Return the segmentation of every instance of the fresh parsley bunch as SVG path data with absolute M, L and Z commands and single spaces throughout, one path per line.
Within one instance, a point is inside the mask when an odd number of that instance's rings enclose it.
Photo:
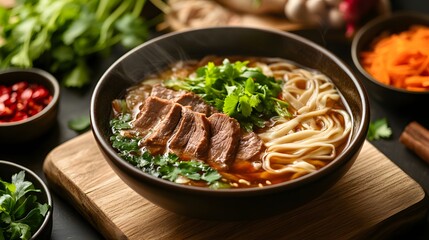
M 242 127 L 248 131 L 252 131 L 254 126 L 265 127 L 265 121 L 273 116 L 281 116 L 286 117 L 291 115 L 287 109 L 289 103 L 277 98 L 281 91 L 281 81 L 277 81 L 272 77 L 265 76 L 260 69 L 247 67 L 248 61 L 243 62 L 239 61 L 232 63 L 226 58 L 222 65 L 216 66 L 213 62 L 209 62 L 207 65 L 197 69 L 195 78 L 177 79 L 167 80 L 165 83 L 166 86 L 177 90 L 182 89 L 194 92 L 201 96 L 207 102 L 231 117 L 236 118 L 240 123 Z
M 47 70 L 62 77 L 64 84 L 69 87 L 81 87 L 90 82 L 90 72 L 89 59 L 97 53 L 108 53 L 114 45 L 120 44 L 129 49 L 143 42 L 147 35 L 147 24 L 140 16 L 146 0 L 95 0 L 91 1 L 83 0 L 18 0 L 12 9 L 7 9 L 0 7 L 0 68 L 17 67 L 26 68 L 36 66 Z
M 25 181 L 25 172 L 22 171 L 13 175 L 10 183 L 0 179 L 0 240 L 9 239 L 11 240 L 16 239 L 30 239 L 33 234 L 35 233 L 42 223 L 50 207 L 48 204 L 41 204 L 37 201 L 37 197 L 32 193 L 41 191 L 34 188 L 33 184 L 29 181 Z

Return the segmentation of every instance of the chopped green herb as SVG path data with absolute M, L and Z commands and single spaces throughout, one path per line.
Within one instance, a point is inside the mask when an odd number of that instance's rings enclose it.
M 201 161 L 195 160 L 184 161 L 180 160 L 178 156 L 174 154 L 168 154 L 152 156 L 148 151 L 142 151 L 139 147 L 139 142 L 141 139 L 137 137 L 126 137 L 121 134 L 121 131 L 131 129 L 130 121 L 132 120 L 130 113 L 122 113 L 110 121 L 110 125 L 112 129 L 113 134 L 110 138 L 113 147 L 117 150 L 119 155 L 124 159 L 143 171 L 154 176 L 174 182 L 181 178 L 198 181 L 203 181 L 214 188 L 220 186 L 217 182 L 220 180 L 221 176 L 218 172 L 207 164 Z
M 210 62 L 205 66 L 197 69 L 195 78 L 177 79 L 173 79 L 165 81 L 165 85 L 176 90 L 182 89 L 194 92 L 198 94 L 207 102 L 231 117 L 236 118 L 240 123 L 242 127 L 248 131 L 252 131 L 254 126 L 263 127 L 264 120 L 268 119 L 273 116 L 278 116 L 289 117 L 288 107 L 288 103 L 276 97 L 281 93 L 281 81 L 277 81 L 272 77 L 265 76 L 260 69 L 247 67 L 248 61 L 231 63 L 226 58 L 221 66 L 215 66 L 214 62 Z
M 367 135 L 367 139 L 371 141 L 375 140 L 379 140 L 381 138 L 388 138 L 391 136 L 392 132 L 391 128 L 388 125 L 386 117 L 381 119 L 375 120 L 374 122 L 370 122 L 368 131 Z
M 11 182 L 7 182 L 0 179 L 0 239 L 30 239 L 33 234 L 35 233 L 42 223 L 50 207 L 48 204 L 40 204 L 37 200 L 37 196 L 30 193 L 39 192 L 41 191 L 34 188 L 33 184 L 29 181 L 25 181 L 25 172 L 22 171 L 12 176 Z

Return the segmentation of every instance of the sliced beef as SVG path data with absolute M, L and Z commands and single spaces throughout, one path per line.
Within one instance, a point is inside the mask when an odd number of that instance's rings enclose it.
M 182 91 L 177 91 L 166 88 L 161 85 L 154 85 L 152 89 L 151 96 L 155 96 L 160 98 L 167 99 L 188 107 L 192 110 L 196 112 L 202 113 L 208 116 L 218 111 L 210 105 L 206 103 L 203 99 L 194 93 L 190 92 Z
M 224 114 L 219 113 L 215 113 L 208 118 L 210 124 L 211 134 L 212 134 L 210 147 L 209 151 L 208 162 L 211 166 L 217 169 L 227 169 L 234 160 L 236 155 L 239 143 L 240 137 L 240 126 L 238 122 L 234 119 Z
M 190 92 L 181 96 L 174 101 L 184 106 L 189 106 L 191 110 L 204 114 L 207 116 L 209 116 L 213 113 L 217 112 L 214 108 L 206 103 L 202 98 L 195 94 Z
M 157 84 L 152 87 L 151 96 L 160 98 L 174 101 L 179 98 L 183 95 L 187 93 L 186 91 L 177 91 L 169 89 L 161 85 Z
M 140 136 L 145 136 L 157 126 L 168 113 L 175 104 L 170 101 L 163 99 L 155 97 L 148 97 L 145 101 L 145 103 L 141 106 L 140 111 L 137 115 L 135 120 L 132 122 L 134 128 L 139 132 Z
M 136 131 L 138 136 L 142 137 L 141 146 L 146 148 L 153 154 L 162 154 L 168 149 L 183 159 L 196 159 L 205 160 L 214 168 L 220 170 L 225 170 L 232 166 L 234 160 L 254 160 L 258 158 L 264 150 L 264 146 L 260 138 L 254 133 L 242 133 L 238 121 L 222 113 L 215 113 L 208 118 L 205 114 L 193 111 L 188 108 L 181 105 L 170 100 L 162 99 L 158 97 L 151 96 L 146 99 L 133 123 L 133 130 Z
M 172 135 L 175 129 L 181 118 L 181 113 L 183 108 L 180 104 L 170 103 L 171 107 L 169 111 L 165 114 L 159 122 L 152 130 L 147 136 L 142 143 L 142 144 L 146 146 L 152 154 L 160 154 L 164 152 L 168 141 Z
M 210 139 L 210 125 L 205 115 L 200 113 L 194 112 L 186 108 L 183 108 L 182 113 L 182 117 L 170 141 L 169 145 L 169 149 L 174 153 L 184 159 L 205 159 L 207 156 Z
M 155 97 L 148 97 L 139 112 L 136 119 L 133 123 L 134 128 L 139 134 L 143 138 L 140 145 L 145 147 L 153 154 L 158 154 L 163 152 L 167 143 L 178 123 L 181 117 L 182 106 L 173 102 L 163 99 Z
M 260 159 L 262 153 L 265 149 L 265 145 L 264 145 L 262 140 L 253 132 L 247 133 L 242 131 L 236 156 L 237 161 L 238 160 L 243 160 L 250 161 Z

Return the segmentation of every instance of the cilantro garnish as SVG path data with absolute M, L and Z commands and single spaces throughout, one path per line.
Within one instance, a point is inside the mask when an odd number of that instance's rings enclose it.
M 40 204 L 37 200 L 37 196 L 30 193 L 39 192 L 41 191 L 34 188 L 33 184 L 29 181 L 25 181 L 25 172 L 22 171 L 12 176 L 11 182 L 7 182 L 0 179 L 0 239 L 30 239 L 33 234 L 35 233 L 42 223 L 50 207 L 48 204 Z
M 130 122 L 132 118 L 130 114 L 126 113 L 122 113 L 110 121 L 110 125 L 112 129 L 113 134 L 110 138 L 112 145 L 118 152 L 119 156 L 143 171 L 154 176 L 174 182 L 181 177 L 186 179 L 206 182 L 209 187 L 216 188 L 225 188 L 225 186 L 217 182 L 220 180 L 221 176 L 218 172 L 207 164 L 201 161 L 195 160 L 184 161 L 180 160 L 178 156 L 174 154 L 168 154 L 152 156 L 148 151 L 142 151 L 139 147 L 139 141 L 142 140 L 138 137 L 126 137 L 121 134 L 121 131 L 131 129 Z
M 221 65 L 217 66 L 212 62 L 196 70 L 196 77 L 183 79 L 172 79 L 164 82 L 167 87 L 177 90 L 182 89 L 194 92 L 201 96 L 205 101 L 230 116 L 237 119 L 240 123 L 242 127 L 248 131 L 252 131 L 254 126 L 260 127 L 264 127 L 264 120 L 268 119 L 273 116 L 278 116 L 289 117 L 288 107 L 288 103 L 276 97 L 281 93 L 281 81 L 277 81 L 272 77 L 265 76 L 260 69 L 256 68 L 247 67 L 248 61 L 242 62 L 239 61 L 232 63 L 226 58 Z
M 392 132 L 391 128 L 388 125 L 386 117 L 381 119 L 375 120 L 374 122 L 370 122 L 368 131 L 367 135 L 367 139 L 371 141 L 375 140 L 379 140 L 381 138 L 388 138 L 391 136 Z

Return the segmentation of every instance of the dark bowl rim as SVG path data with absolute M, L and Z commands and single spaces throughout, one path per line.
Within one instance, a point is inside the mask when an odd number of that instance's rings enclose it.
M 42 188 L 41 190 L 44 195 L 46 195 L 47 201 L 50 207 L 41 225 L 38 229 L 31 237 L 31 239 L 35 239 L 39 237 L 45 229 L 50 223 L 53 213 L 53 200 L 50 192 L 47 186 L 44 182 L 36 173 L 29 169 L 23 166 L 16 163 L 4 160 L 0 160 L 0 165 L 7 165 L 12 166 L 16 168 L 24 170 L 26 175 L 29 174 L 35 179 L 36 179 L 41 186 Z M 46 229 L 49 230 L 51 229 Z
M 53 89 L 51 102 L 38 113 L 30 117 L 23 120 L 12 122 L 0 123 L 0 128 L 11 127 L 20 125 L 29 124 L 34 120 L 41 118 L 55 106 L 58 102 L 60 94 L 60 88 L 59 84 L 57 80 L 53 75 L 46 71 L 42 69 L 36 68 L 28 68 L 24 69 L 18 68 L 8 68 L 8 69 L 0 71 L 0 76 L 4 74 L 22 73 L 26 73 L 38 75 L 42 77 L 46 80 L 44 86 L 51 86 Z
M 91 99 L 90 110 L 90 115 L 92 131 L 99 146 L 109 155 L 115 160 L 110 163 L 118 165 L 134 178 L 145 180 L 157 185 L 160 185 L 180 191 L 191 191 L 195 193 L 210 195 L 210 194 L 217 195 L 228 196 L 236 194 L 245 195 L 258 195 L 270 192 L 276 192 L 295 188 L 299 186 L 307 184 L 315 179 L 319 179 L 329 174 L 348 162 L 346 158 L 352 158 L 353 154 L 359 151 L 365 141 L 369 120 L 369 102 L 367 94 L 362 83 L 345 63 L 328 50 L 311 41 L 292 33 L 273 29 L 269 29 L 254 27 L 228 26 L 216 27 L 199 28 L 168 33 L 150 40 L 127 52 L 110 66 L 101 77 L 96 85 Z M 353 83 L 362 102 L 362 118 L 355 135 L 349 142 L 346 148 L 331 162 L 323 168 L 313 173 L 308 174 L 294 180 L 262 187 L 264 188 L 255 187 L 251 188 L 225 189 L 215 189 L 183 185 L 178 184 L 154 177 L 139 170 L 123 159 L 118 156 L 116 152 L 109 143 L 105 141 L 102 132 L 101 127 L 96 124 L 96 119 L 94 110 L 101 86 L 111 71 L 121 64 L 124 59 L 143 48 L 160 40 L 178 35 L 201 31 L 219 30 L 220 29 L 242 29 L 254 31 L 266 32 L 283 36 L 301 42 L 311 48 L 313 48 L 325 55 L 335 63 L 351 78 Z
M 365 70 L 361 64 L 360 59 L 358 55 L 357 48 L 359 44 L 362 37 L 366 34 L 373 28 L 378 27 L 378 26 L 387 22 L 394 21 L 397 19 L 405 18 L 420 19 L 427 22 L 425 25 L 429 26 L 429 16 L 421 13 L 409 11 L 401 11 L 390 14 L 377 17 L 367 23 L 361 28 L 360 28 L 356 34 L 353 38 L 351 48 L 351 52 L 352 60 L 354 64 L 358 70 L 366 79 L 380 87 L 385 88 L 392 91 L 397 92 L 413 95 L 428 95 L 429 91 L 420 92 L 416 91 L 410 91 L 405 89 L 394 87 L 390 85 L 384 84 L 380 82 L 375 79 Z M 387 28 L 382 31 L 388 30 Z M 377 33 L 377 36 L 381 33 Z

